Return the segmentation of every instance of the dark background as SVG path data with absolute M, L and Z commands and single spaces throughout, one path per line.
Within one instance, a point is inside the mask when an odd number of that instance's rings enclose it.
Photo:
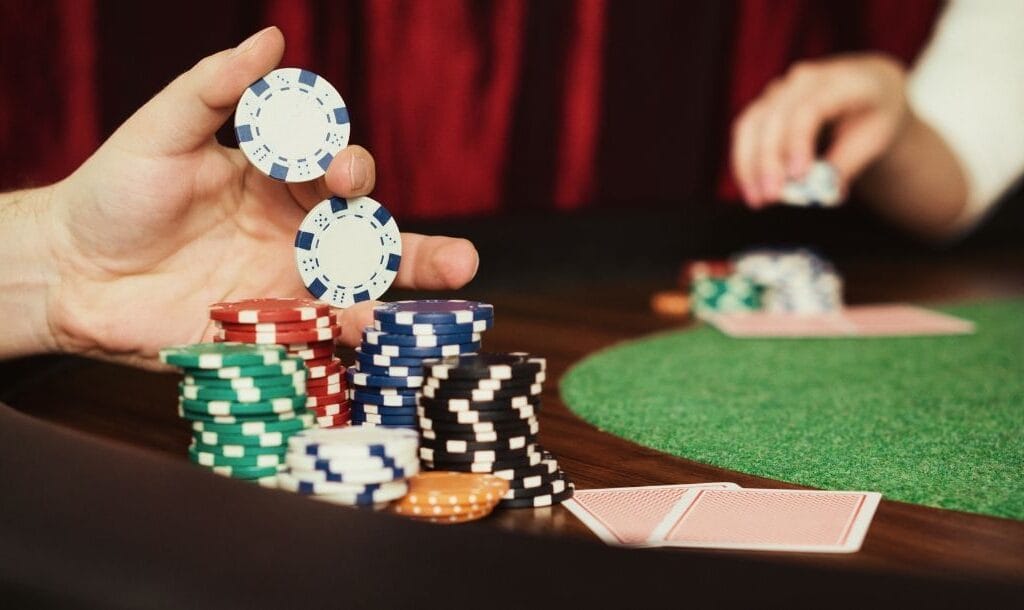
M 0 188 L 9 189 L 56 180 L 70 172 L 138 106 L 204 55 L 234 45 L 264 25 L 277 24 L 285 33 L 289 45 L 283 64 L 309 67 L 335 82 L 351 109 L 354 141 L 366 145 L 378 160 L 379 180 L 376 195 L 397 215 L 403 228 L 473 237 L 483 254 L 480 282 L 513 280 L 518 272 L 556 277 L 602 275 L 613 271 L 671 276 L 678 261 L 686 257 L 723 255 L 756 243 L 812 244 L 833 258 L 872 256 L 931 257 L 1015 247 L 1024 216 L 1019 191 L 979 232 L 956 244 L 924 244 L 882 223 L 855 201 L 839 211 L 777 209 L 753 214 L 740 205 L 726 165 L 729 123 L 738 111 L 796 59 L 854 50 L 880 50 L 911 62 L 928 37 L 939 5 L 933 1 L 819 2 L 796 0 L 606 2 L 597 0 L 475 2 L 470 0 L 396 1 L 231 0 L 154 3 L 107 0 L 0 1 L 0 35 L 5 42 L 0 67 Z M 222 142 L 232 144 L 230 130 L 222 130 Z

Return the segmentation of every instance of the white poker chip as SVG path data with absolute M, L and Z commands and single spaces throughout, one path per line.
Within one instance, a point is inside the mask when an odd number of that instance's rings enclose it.
M 372 198 L 362 197 L 347 200 L 339 197 L 323 200 L 308 213 L 297 232 L 294 245 L 298 270 L 305 286 L 312 295 L 337 307 L 347 307 L 359 302 L 376 299 L 385 293 L 396 277 L 401 260 L 402 246 L 399 228 L 388 210 Z
M 271 72 L 248 87 L 239 101 L 235 115 L 235 130 L 239 147 L 251 163 L 270 178 L 286 182 L 302 182 L 314 180 L 324 175 L 334 156 L 348 144 L 350 129 L 348 110 L 343 99 L 331 83 L 313 72 L 297 68 L 282 68 Z
M 802 178 L 795 180 L 790 180 L 785 183 L 780 196 L 780 203 L 803 207 L 817 206 L 822 207 L 836 207 L 842 202 L 839 187 L 839 179 L 837 170 L 830 164 L 824 161 L 816 161 Z

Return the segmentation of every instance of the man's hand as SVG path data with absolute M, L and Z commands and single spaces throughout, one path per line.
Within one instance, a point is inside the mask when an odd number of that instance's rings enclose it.
M 909 116 L 905 93 L 905 72 L 897 62 L 880 55 L 853 55 L 797 64 L 784 77 L 771 82 L 762 95 L 744 110 L 734 123 L 732 138 L 732 167 L 746 202 L 755 208 L 778 201 L 786 179 L 802 178 L 814 160 L 816 140 L 826 126 L 832 126 L 831 141 L 824 158 L 835 166 L 839 174 L 841 192 L 847 192 L 851 181 L 873 162 L 886 153 L 905 127 Z
M 285 184 L 271 180 L 252 167 L 239 151 L 222 147 L 214 139 L 215 132 L 229 118 L 246 87 L 278 65 L 285 45 L 278 29 L 269 27 L 236 47 L 208 57 L 175 80 L 125 122 L 97 152 L 72 175 L 39 196 L 41 208 L 36 216 L 50 279 L 45 294 L 46 321 L 51 342 L 45 348 L 151 364 L 161 346 L 197 342 L 205 336 L 210 303 L 253 297 L 308 296 L 295 269 L 293 237 L 307 210 L 331 194 L 351 197 L 370 193 L 376 179 L 373 159 L 363 147 L 349 146 L 338 154 L 324 177 L 314 182 Z M 441 289 L 460 287 L 473 278 L 479 261 L 474 246 L 466 240 L 403 234 L 403 259 L 395 285 L 408 288 Z M 371 317 L 370 303 L 340 311 L 346 343 L 354 344 Z

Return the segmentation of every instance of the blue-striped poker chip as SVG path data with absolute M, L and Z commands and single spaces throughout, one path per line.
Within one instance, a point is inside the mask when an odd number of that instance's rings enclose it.
M 364 343 L 359 347 L 363 353 L 372 355 L 377 354 L 397 358 L 437 358 L 449 356 L 472 354 L 478 352 L 481 346 L 481 342 L 476 342 L 445 345 L 434 347 L 409 347 L 390 345 L 375 345 Z
M 477 342 L 481 341 L 481 333 L 448 334 L 444 335 L 415 335 L 395 334 L 379 331 L 371 327 L 366 327 L 363 332 L 362 338 L 363 344 L 382 345 L 394 345 L 406 347 L 437 347 L 443 345 Z
M 418 324 L 399 324 L 383 322 L 374 319 L 373 329 L 380 331 L 394 334 L 409 335 L 439 335 L 481 333 L 493 327 L 493 318 L 489 318 L 461 324 L 428 324 L 424 323 Z
M 361 365 L 386 366 L 405 366 L 421 368 L 424 366 L 424 360 L 433 358 L 415 357 L 398 357 L 388 356 L 381 354 L 372 354 L 366 353 L 360 348 L 355 348 L 357 362 Z
M 407 325 L 414 324 L 468 324 L 480 320 L 493 320 L 494 310 L 492 305 L 478 302 L 461 300 L 418 300 L 416 301 L 401 301 L 379 305 L 374 310 L 374 319 L 382 323 Z
M 401 260 L 402 246 L 399 228 L 388 210 L 378 202 L 368 197 L 349 199 L 333 197 L 317 204 L 306 216 L 296 234 L 294 245 L 297 267 L 303 282 L 310 294 L 337 307 L 347 307 L 359 302 L 377 299 L 388 289 L 396 277 Z
M 412 366 L 382 366 L 371 364 L 367 364 L 357 360 L 356 364 L 348 369 L 374 376 L 409 377 L 423 377 L 425 372 L 424 367 Z
M 332 458 L 317 457 L 291 452 L 285 456 L 285 464 L 294 471 L 302 471 L 321 478 L 320 480 L 332 480 L 337 481 L 344 480 L 346 476 L 350 479 L 360 473 L 367 473 L 381 475 L 383 470 L 400 470 L 405 471 L 415 468 L 419 461 L 417 450 L 413 449 L 409 454 L 399 457 Z M 313 474 L 313 471 L 323 471 L 324 474 Z M 366 428 L 363 432 L 377 432 Z M 344 429 L 358 429 L 348 427 Z
M 414 406 L 418 403 L 416 394 L 410 395 L 383 395 L 367 391 L 355 390 L 352 394 L 353 404 L 357 402 L 382 406 Z
M 377 405 L 356 402 L 351 405 L 351 411 L 353 415 L 360 414 L 369 414 L 391 416 L 417 416 L 417 409 L 416 405 L 396 407 Z
M 355 386 L 386 388 L 417 388 L 423 385 L 423 378 L 419 376 L 408 376 L 404 377 L 400 376 L 372 375 L 358 371 L 347 369 L 346 376 L 350 387 Z
M 384 425 L 409 426 L 414 426 L 417 422 L 417 418 L 415 415 L 411 416 L 392 416 L 373 414 L 365 414 L 357 415 L 353 412 L 351 421 L 355 424 L 368 423 Z
M 235 114 L 235 131 L 239 147 L 251 163 L 270 178 L 286 182 L 302 182 L 314 180 L 324 175 L 335 155 L 348 145 L 350 130 L 348 110 L 342 97 L 330 82 L 313 72 L 297 68 L 281 68 L 271 72 L 248 87 L 238 103 Z

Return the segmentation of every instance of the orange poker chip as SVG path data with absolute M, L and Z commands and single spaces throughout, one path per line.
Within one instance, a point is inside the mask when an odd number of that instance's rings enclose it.
M 438 524 L 444 524 L 448 525 L 453 524 L 464 523 L 481 519 L 491 514 L 492 510 L 488 510 L 471 513 L 466 513 L 458 515 L 454 515 L 439 517 L 429 517 L 422 520 Z
M 416 504 L 408 503 L 398 500 L 392 504 L 390 510 L 395 513 L 406 516 L 419 518 L 436 517 L 444 517 L 471 514 L 483 511 L 490 512 L 496 506 L 497 501 L 479 504 Z
M 409 492 L 399 502 L 403 507 L 445 505 L 485 505 L 499 501 L 509 488 L 509 482 L 493 475 L 473 473 L 442 471 L 423 472 L 408 480 Z
M 669 317 L 682 317 L 688 315 L 690 311 L 690 301 L 689 296 L 681 291 L 671 290 L 673 291 L 661 291 L 654 294 L 651 299 L 651 308 L 656 314 Z

